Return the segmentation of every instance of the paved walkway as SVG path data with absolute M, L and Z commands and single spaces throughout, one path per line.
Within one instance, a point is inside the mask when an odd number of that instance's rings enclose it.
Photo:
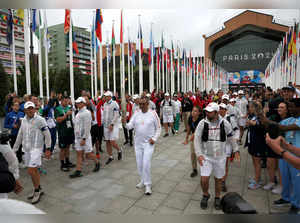
M 179 135 L 160 138 L 157 144 L 152 163 L 153 194 L 150 196 L 145 196 L 142 190 L 134 188 L 139 181 L 133 148 L 129 147 L 124 147 L 124 159 L 121 161 L 114 161 L 108 166 L 102 166 L 100 172 L 94 174 L 92 170 L 95 165 L 91 162 L 84 166 L 83 171 L 84 176 L 78 179 L 69 179 L 69 173 L 61 172 L 59 168 L 60 164 L 57 152 L 54 156 L 54 160 L 44 162 L 43 166 L 47 171 L 47 175 L 41 175 L 41 184 L 45 192 L 45 194 L 36 206 L 48 213 L 54 214 L 61 213 L 74 213 L 78 214 L 83 213 L 110 213 L 134 215 L 155 214 L 176 214 L 180 215 L 187 214 L 218 214 L 223 212 L 217 211 L 213 208 L 214 192 L 214 182 L 211 178 L 210 191 L 212 197 L 209 201 L 209 208 L 205 211 L 200 208 L 200 200 L 202 196 L 199 177 L 190 178 L 191 167 L 190 160 L 190 151 L 189 146 L 182 145 L 185 135 L 181 130 Z M 253 168 L 251 158 L 245 149 L 241 149 L 241 166 L 233 163 L 230 168 L 227 186 L 229 191 L 234 191 L 239 193 L 255 207 L 259 213 L 271 213 L 279 211 L 272 208 L 272 201 L 280 197 L 260 189 L 253 191 L 247 189 L 248 183 L 248 178 L 253 175 Z M 28 194 L 32 193 L 32 186 L 31 181 L 25 170 L 21 170 L 21 180 L 25 189 L 19 197 L 10 193 L 10 198 L 13 198 L 25 201 Z M 107 158 L 107 155 L 103 154 L 101 159 L 102 165 Z M 75 152 L 72 150 L 72 161 L 75 162 Z M 267 181 L 265 169 L 263 172 L 263 179 Z M 119 143 L 123 142 L 122 138 Z

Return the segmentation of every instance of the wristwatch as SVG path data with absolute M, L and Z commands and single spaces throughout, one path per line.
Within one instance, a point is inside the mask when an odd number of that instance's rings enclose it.
M 280 155 L 283 159 L 283 154 L 288 151 L 286 150 L 284 150 L 280 152 Z
M 86 138 L 82 138 L 82 140 L 86 140 Z

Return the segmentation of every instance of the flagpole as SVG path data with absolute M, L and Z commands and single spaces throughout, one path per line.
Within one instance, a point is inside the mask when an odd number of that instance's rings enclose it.
M 12 59 L 13 76 L 14 84 L 14 92 L 15 92 L 17 96 L 18 94 L 17 80 L 16 63 L 15 47 L 14 32 L 14 22 L 12 22 L 12 53 L 11 51 Z M 14 12 L 13 9 L 11 9 L 12 21 L 13 19 Z
M 74 79 L 73 62 L 73 49 L 72 42 L 73 42 L 72 38 L 73 26 L 71 16 L 71 10 L 70 12 L 70 21 L 71 25 L 70 23 L 69 38 L 69 57 L 70 57 L 69 59 L 70 63 L 69 61 L 70 67 L 70 85 L 71 99 L 74 104 L 75 95 L 74 94 Z
M 47 34 L 48 30 L 47 30 L 48 28 L 47 23 L 46 10 L 44 10 L 44 37 L 45 57 L 45 63 L 46 79 L 46 91 L 47 99 L 51 98 L 50 97 L 49 90 L 49 76 L 48 59 L 48 41 Z
M 179 59 L 180 51 L 179 53 L 178 42 L 177 45 L 177 52 L 178 50 L 177 55 L 177 93 L 180 92 L 180 77 L 179 66 L 180 60 Z
M 143 91 L 143 66 L 142 55 L 143 53 L 141 47 L 142 39 L 141 26 L 140 19 L 141 15 L 138 15 L 139 21 L 139 42 L 138 40 L 139 44 L 139 94 L 141 95 Z
M 92 59 L 93 55 L 93 49 L 92 44 L 93 46 L 92 40 L 93 42 L 92 38 L 93 26 L 91 26 L 90 39 L 90 63 L 91 71 L 90 75 L 91 79 L 91 90 L 92 98 L 95 99 L 94 85 L 93 80 L 94 80 L 93 73 L 93 63 Z M 94 22 L 94 19 L 93 20 Z
M 41 36 L 40 25 L 41 25 L 40 23 L 38 27 L 36 27 L 40 30 L 38 30 L 39 34 L 38 43 L 39 41 L 38 54 L 38 58 L 39 74 L 39 78 L 40 94 L 40 98 L 43 98 L 43 85 L 42 68 L 42 63 L 41 42 Z M 40 10 L 37 10 L 38 14 L 38 19 L 40 22 Z
M 133 71 L 133 61 L 131 63 L 131 94 L 133 95 L 135 93 L 135 89 L 133 79 L 134 74 Z M 134 49 L 135 48 L 131 49 L 134 50 Z M 133 58 L 131 59 L 133 60 Z
M 165 74 L 164 65 L 164 61 L 165 51 L 163 43 L 163 38 L 162 41 L 162 56 L 161 54 L 162 58 L 162 89 L 164 93 L 165 91 Z
M 28 9 L 24 9 L 24 42 L 25 48 L 24 46 L 25 60 L 25 65 L 26 83 L 26 91 L 29 96 L 31 93 L 31 84 L 30 69 L 29 52 L 29 16 Z
M 102 51 L 103 53 L 102 45 L 102 41 L 100 41 L 100 46 L 99 44 L 100 50 L 100 78 L 99 76 L 100 82 L 100 94 L 103 95 L 103 59 L 102 61 L 103 56 Z
M 171 93 L 173 96 L 174 90 L 174 78 L 173 63 L 173 40 L 171 46 L 172 44 L 172 46 L 170 58 L 171 58 L 171 69 L 170 67 L 171 71 Z M 172 40 L 172 37 L 171 38 Z
M 158 71 L 158 89 L 162 89 L 162 85 L 160 84 L 162 84 L 161 77 L 161 49 L 162 48 L 158 47 L 158 53 L 157 51 L 158 55 L 158 59 L 157 63 L 158 61 L 158 67 L 157 65 Z
M 127 26 L 128 34 L 128 48 L 127 46 L 128 50 L 128 56 L 127 54 L 128 58 L 127 57 L 128 61 L 127 59 L 128 63 L 128 80 L 127 78 L 128 82 L 128 94 L 130 94 L 131 90 L 131 79 L 130 64 L 130 52 L 131 48 L 130 50 L 131 45 L 129 44 L 130 42 L 129 30 L 129 26 Z
M 107 90 L 110 90 L 110 85 L 109 81 L 110 83 L 109 67 L 110 63 L 109 65 L 109 31 L 107 31 L 107 44 L 106 49 L 107 53 L 106 51 L 107 66 Z
M 113 83 L 114 81 L 113 85 L 113 90 L 115 95 L 116 91 L 116 74 L 115 59 L 115 44 L 116 43 L 112 44 L 113 56 Z M 113 21 L 113 31 L 114 29 L 114 19 Z
M 94 60 L 93 59 L 94 63 L 94 75 L 95 81 L 94 79 L 95 89 L 95 97 L 99 96 L 98 95 L 98 77 L 97 62 L 97 49 L 98 45 L 97 42 L 97 38 L 95 34 L 95 30 L 93 30 L 94 34 Z

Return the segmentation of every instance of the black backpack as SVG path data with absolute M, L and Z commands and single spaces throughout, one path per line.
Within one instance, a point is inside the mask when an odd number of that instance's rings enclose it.
M 169 102 L 169 106 L 172 106 L 171 99 Z M 165 105 L 165 101 L 164 99 L 162 106 L 164 106 Z
M 206 122 L 204 122 L 204 126 L 202 134 L 202 141 L 206 142 L 208 141 L 209 129 L 209 124 Z M 223 120 L 220 125 L 220 140 L 221 142 L 225 142 L 226 140 L 226 135 L 225 128 Z
M 15 179 L 13 175 L 9 170 L 7 161 L 6 160 L 0 151 L 0 193 L 8 193 L 12 192 L 15 188 L 16 183 Z

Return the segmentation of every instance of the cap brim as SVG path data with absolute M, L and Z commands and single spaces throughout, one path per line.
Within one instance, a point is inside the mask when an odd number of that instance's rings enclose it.
M 213 112 L 215 110 L 211 108 L 205 108 L 205 111 L 209 112 Z

